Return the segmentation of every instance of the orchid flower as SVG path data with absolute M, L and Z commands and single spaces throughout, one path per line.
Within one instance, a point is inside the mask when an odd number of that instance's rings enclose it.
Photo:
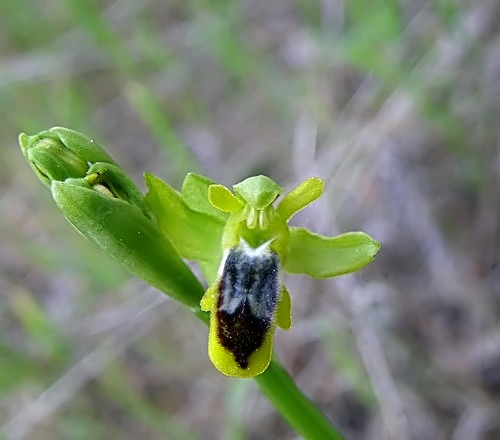
M 334 237 L 326 237 L 299 227 L 289 227 L 288 222 L 294 214 L 321 196 L 325 185 L 320 178 L 310 178 L 279 199 L 283 191 L 281 187 L 266 176 L 251 177 L 233 186 L 233 191 L 198 174 L 188 174 L 179 192 L 157 177 L 146 173 L 147 193 L 144 197 L 126 172 L 93 140 L 76 131 L 60 127 L 55 127 L 32 136 L 20 134 L 19 141 L 23 154 L 37 176 L 50 189 L 53 199 L 66 218 L 83 236 L 96 244 L 103 252 L 125 265 L 130 272 L 187 306 L 204 322 L 209 324 L 209 356 L 216 368 L 225 375 L 239 377 L 254 377 L 261 390 L 296 431 L 305 438 L 343 438 L 339 433 L 298 388 L 276 359 L 271 360 L 273 337 L 276 326 L 286 329 L 291 328 L 291 298 L 282 278 L 283 272 L 308 275 L 318 279 L 349 273 L 360 269 L 373 260 L 380 247 L 378 242 L 363 232 L 350 232 Z M 206 291 L 183 259 L 198 262 L 208 284 Z
M 275 202 L 283 192 L 282 188 L 266 176 L 251 177 L 233 186 L 233 191 L 200 175 L 188 174 L 180 193 L 155 176 L 147 174 L 145 179 L 149 189 L 146 202 L 159 221 L 159 225 L 183 257 L 198 261 L 210 285 L 201 300 L 201 309 L 210 312 L 209 356 L 216 368 L 225 375 L 239 377 L 253 377 L 265 371 L 271 360 L 274 330 L 277 326 L 287 331 L 291 326 L 291 297 L 282 280 L 282 272 L 305 274 L 315 278 L 326 278 L 353 272 L 360 269 L 372 261 L 381 244 L 363 232 L 350 232 L 334 237 L 327 237 L 312 232 L 305 228 L 287 226 L 293 215 L 321 196 L 324 189 L 324 182 L 317 177 L 309 178 L 287 194 L 274 206 Z

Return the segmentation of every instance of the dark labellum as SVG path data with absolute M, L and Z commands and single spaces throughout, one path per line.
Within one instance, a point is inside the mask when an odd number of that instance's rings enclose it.
M 277 254 L 269 248 L 268 243 L 256 249 L 251 248 L 243 242 L 231 249 L 225 261 L 219 287 L 219 297 L 217 307 L 218 337 L 222 346 L 232 353 L 237 364 L 243 369 L 248 368 L 248 359 L 263 343 L 266 335 L 271 328 L 278 301 L 279 283 L 279 260 Z

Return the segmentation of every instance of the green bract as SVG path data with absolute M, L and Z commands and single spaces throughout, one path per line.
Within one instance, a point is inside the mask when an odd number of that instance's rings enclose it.
M 134 183 L 109 155 L 94 142 L 78 132 L 64 128 L 56 127 L 33 136 L 21 134 L 19 140 L 24 155 L 36 174 L 51 190 L 54 200 L 69 222 L 84 236 L 93 242 L 107 254 L 125 264 L 131 272 L 189 307 L 201 316 L 198 305 L 200 296 L 201 285 L 183 261 L 171 243 L 158 226 L 156 220 L 144 201 L 144 197 Z
M 284 196 L 275 208 L 274 203 L 283 189 L 266 176 L 251 177 L 232 187 L 234 192 L 201 176 L 189 173 L 180 193 L 155 176 L 146 173 L 146 182 L 149 189 L 146 202 L 176 249 L 183 257 L 198 261 L 210 285 L 201 302 L 201 309 L 211 313 L 209 344 L 209 355 L 215 366 L 226 375 L 240 377 L 252 377 L 265 371 L 271 359 L 273 334 L 276 325 L 287 330 L 291 325 L 291 301 L 287 289 L 281 282 L 276 291 L 270 290 L 272 297 L 276 294 L 277 302 L 269 305 L 259 295 L 261 290 L 270 288 L 276 270 L 305 274 L 319 279 L 353 272 L 371 263 L 381 244 L 363 232 L 352 232 L 333 237 L 322 236 L 303 228 L 289 227 L 287 223 L 292 216 L 322 195 L 325 183 L 319 178 L 308 179 Z M 260 345 L 251 353 L 233 346 L 238 344 L 225 342 L 231 325 L 235 325 L 234 338 L 242 338 L 242 345 L 248 345 L 248 334 L 257 335 L 259 326 L 265 328 Z M 275 270 L 273 255 L 278 255 L 279 265 Z M 244 331 L 238 330 L 247 325 L 256 327 Z M 241 359 L 243 350 L 248 359 Z M 273 325 L 267 326 L 266 321 L 271 320 Z M 223 310 L 229 311 L 223 318 Z M 229 279 L 234 285 L 228 286 Z

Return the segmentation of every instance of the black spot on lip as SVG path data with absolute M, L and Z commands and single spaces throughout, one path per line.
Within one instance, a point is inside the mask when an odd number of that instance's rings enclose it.
M 243 369 L 248 369 L 249 357 L 262 346 L 266 335 L 270 328 L 277 305 L 279 286 L 279 260 L 275 252 L 271 251 L 256 255 L 247 253 L 243 247 L 235 246 L 228 254 L 219 286 L 219 295 L 217 307 L 217 335 L 222 346 L 232 353 L 237 364 Z
M 248 369 L 248 359 L 258 348 L 262 346 L 266 334 L 270 328 L 270 321 L 252 316 L 249 305 L 245 302 L 244 306 L 239 309 L 236 313 L 232 314 L 222 311 L 217 311 L 218 327 L 218 336 L 222 346 L 232 353 L 237 364 L 243 369 Z

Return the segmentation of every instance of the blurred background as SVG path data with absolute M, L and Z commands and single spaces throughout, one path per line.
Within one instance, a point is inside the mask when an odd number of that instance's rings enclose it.
M 18 132 L 33 133 L 57 125 L 75 128 L 103 144 L 144 189 L 142 173 L 149 170 L 178 188 L 186 171 L 197 171 L 227 186 L 255 174 L 267 174 L 288 190 L 309 175 L 326 179 L 326 195 L 293 220 L 328 236 L 351 230 L 365 230 L 384 244 L 375 262 L 358 274 L 318 282 L 301 276 L 285 277 L 294 302 L 294 328 L 289 332 L 277 331 L 276 353 L 302 388 L 349 439 L 500 440 L 500 228 L 500 3 L 495 0 L 371 0 L 235 0 L 118 0 L 114 1 L 76 0 L 34 2 L 0 1 L 0 210 L 0 437 L 10 439 L 297 439 L 251 381 L 224 378 L 213 368 L 206 354 L 207 329 L 187 311 L 127 274 L 122 267 L 97 251 L 69 226 L 21 156 L 17 141 Z

